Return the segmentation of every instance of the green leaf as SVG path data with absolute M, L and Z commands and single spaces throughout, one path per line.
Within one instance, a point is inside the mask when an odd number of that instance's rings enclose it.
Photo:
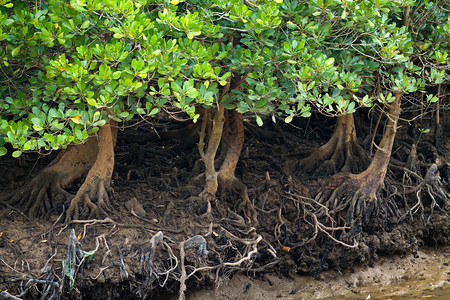
M 311 112 L 309 111 L 302 113 L 301 116 L 307 118 L 311 116 Z
M 285 120 L 286 123 L 290 123 L 293 119 L 293 115 L 290 115 L 286 117 Z
M 22 151 L 17 150 L 13 152 L 12 155 L 14 158 L 18 158 L 22 153 Z
M 111 78 L 116 80 L 120 78 L 121 74 L 121 71 L 116 71 L 112 74 Z
M 329 66 L 333 65 L 334 61 L 335 61 L 334 57 L 332 57 L 326 60 L 328 61 L 325 62 L 325 66 L 329 67 Z
M 118 114 L 118 116 L 122 118 L 125 118 L 129 116 L 129 113 L 125 111 Z
M 17 46 L 19 47 L 14 48 L 11 53 L 12 57 L 13 57 L 17 56 L 21 48 L 21 46 Z
M 292 22 L 290 21 L 289 20 L 286 24 L 289 29 L 293 30 L 298 28 L 298 26 Z
M 98 106 L 97 105 L 97 101 L 96 103 L 95 99 L 91 98 L 86 98 L 86 102 L 90 105 L 94 107 Z
M 154 115 L 158 113 L 159 113 L 160 109 L 158 108 L 153 108 L 151 112 L 150 111 L 150 115 Z
M 80 28 L 82 29 L 86 29 L 88 26 L 89 28 L 90 22 L 91 21 L 87 20 L 83 22 Z
M 0 147 L 0 156 L 4 156 L 7 152 L 7 149 L 4 147 Z
M 350 113 L 351 112 L 354 110 L 355 106 L 355 102 L 352 102 L 348 105 L 347 109 Z
M 257 125 L 261 127 L 262 125 L 263 127 L 263 121 L 260 116 L 256 115 L 256 119 Z
M 187 96 L 191 98 L 196 98 L 199 94 L 197 90 L 198 89 L 193 88 L 192 89 L 188 91 Z

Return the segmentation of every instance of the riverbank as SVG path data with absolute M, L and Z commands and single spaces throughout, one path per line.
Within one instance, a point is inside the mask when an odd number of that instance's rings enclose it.
M 303 276 L 297 275 L 292 279 L 280 278 L 270 274 L 257 278 L 248 277 L 244 274 L 238 274 L 231 279 L 220 279 L 213 288 L 189 292 L 186 299 L 210 300 L 217 299 L 240 299 L 244 300 L 263 299 L 391 299 L 450 299 L 450 246 L 436 248 L 423 248 L 415 253 L 406 255 L 382 256 L 372 267 L 360 266 L 355 266 L 341 274 L 332 270 L 321 273 L 317 279 L 310 276 Z

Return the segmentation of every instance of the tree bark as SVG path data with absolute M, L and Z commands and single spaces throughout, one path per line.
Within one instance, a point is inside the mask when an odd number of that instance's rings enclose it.
M 358 173 L 364 170 L 367 165 L 367 158 L 362 147 L 358 144 L 353 114 L 347 114 L 338 117 L 333 134 L 328 142 L 312 152 L 312 154 L 306 158 L 300 161 L 300 165 L 305 172 L 309 173 L 313 173 L 313 176 L 327 176 L 332 175 L 340 171 Z
M 219 191 L 222 200 L 233 193 L 239 194 L 238 212 L 242 212 L 250 222 L 257 223 L 257 216 L 248 196 L 247 187 L 235 177 L 235 172 L 236 168 L 244 142 L 244 136 L 243 115 L 235 111 L 227 111 L 227 123 L 225 120 L 225 111 L 221 103 L 213 112 L 209 111 L 203 112 L 202 121 L 202 125 L 198 147 L 202 160 L 205 166 L 204 179 L 205 177 L 205 186 L 199 197 L 208 202 L 208 208 L 206 214 L 211 217 L 211 203 Z M 224 151 L 224 159 L 217 172 L 215 166 L 217 150 L 221 142 L 222 151 Z M 205 152 L 205 140 L 209 141 Z M 209 115 L 213 114 L 212 121 Z
M 73 145 L 64 150 L 61 150 L 54 160 L 29 182 L 22 188 L 14 194 L 10 200 L 11 204 L 22 209 L 31 217 L 36 217 L 39 215 L 44 215 L 65 201 L 74 198 L 72 194 L 68 193 L 65 189 L 71 186 L 74 181 L 86 175 L 93 165 L 96 159 L 98 151 L 98 145 L 95 138 L 91 137 L 83 144 Z
M 217 179 L 218 173 L 215 169 L 214 165 L 216 153 L 220 143 L 225 119 L 224 116 L 224 107 L 220 104 L 214 111 L 212 120 L 210 120 L 211 110 L 205 110 L 202 121 L 202 126 L 200 134 L 200 140 L 198 146 L 202 161 L 204 162 L 205 170 L 205 188 L 199 196 L 209 201 L 213 198 L 217 191 L 218 185 L 218 181 Z M 208 138 L 206 153 L 205 150 L 205 138 Z M 209 132 L 207 131 L 208 123 L 212 123 Z
M 84 182 L 71 202 L 66 214 L 66 221 L 73 219 L 77 219 L 81 216 L 84 217 L 88 216 L 89 218 L 94 216 L 98 218 L 102 215 L 107 215 L 111 210 L 111 205 L 109 200 L 108 193 L 111 189 L 111 179 L 114 167 L 114 148 L 116 143 L 117 133 L 117 123 L 109 118 L 106 124 L 99 129 L 97 142 L 98 144 L 98 150 L 95 162 L 89 171 Z
M 383 213 L 385 216 L 395 214 L 395 204 L 390 205 L 388 200 L 378 199 L 377 195 L 383 185 L 392 150 L 393 145 L 397 130 L 397 124 L 401 110 L 400 106 L 401 102 L 402 93 L 395 93 L 395 100 L 391 103 L 386 105 L 389 110 L 387 114 L 388 119 L 383 137 L 379 145 L 376 146 L 377 150 L 373 159 L 367 169 L 363 172 L 359 174 L 353 174 L 345 172 L 337 174 L 331 179 L 331 183 L 324 187 L 316 197 L 316 200 L 324 205 L 319 210 L 319 217 L 327 215 L 331 216 L 335 216 L 339 214 L 343 211 L 347 211 L 346 223 L 354 226 L 357 224 L 368 224 L 374 214 Z
M 232 116 L 229 119 L 229 125 L 227 129 L 229 132 L 225 135 L 224 141 L 226 150 L 225 158 L 219 170 L 218 178 L 221 185 L 225 188 L 230 187 L 232 179 L 235 177 L 235 171 L 242 149 L 244 142 L 244 136 L 243 115 L 233 110 L 228 113 Z

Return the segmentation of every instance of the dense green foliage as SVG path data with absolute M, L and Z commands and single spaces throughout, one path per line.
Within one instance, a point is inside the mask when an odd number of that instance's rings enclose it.
M 1 52 L 0 95 L 0 156 L 6 153 L 5 143 L 10 143 L 14 149 L 13 156 L 17 157 L 24 151 L 52 150 L 83 141 L 109 118 L 119 121 L 129 120 L 138 115 L 146 119 L 163 110 L 172 111 L 177 108 L 197 120 L 196 106 L 215 107 L 220 100 L 226 108 L 254 115 L 259 126 L 263 122 L 261 116 L 283 117 L 288 123 L 296 116 L 309 117 L 312 107 L 328 115 L 351 113 L 359 107 L 392 100 L 391 92 L 427 91 L 428 86 L 449 82 L 450 6 L 447 1 L 381 0 L 242 1 L 238 0 L 203 1 L 133 0 L 104 1 L 96 0 L 51 0 L 43 2 L 1 0 L 0 33 Z M 234 80 L 238 80 L 229 94 L 221 95 L 220 90 Z M 427 101 L 436 101 L 437 97 L 429 96 Z

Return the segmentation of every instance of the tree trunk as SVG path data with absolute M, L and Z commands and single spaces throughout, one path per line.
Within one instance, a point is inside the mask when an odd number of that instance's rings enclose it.
M 243 213 L 249 222 L 257 223 L 257 216 L 248 196 L 247 187 L 238 180 L 235 176 L 235 171 L 244 142 L 244 136 L 243 115 L 235 111 L 227 111 L 227 122 L 225 122 L 225 111 L 221 104 L 214 110 L 212 121 L 209 116 L 213 112 L 208 111 L 204 112 L 202 118 L 202 126 L 200 134 L 200 140 L 198 146 L 200 154 L 205 166 L 205 171 L 204 175 L 205 181 L 205 186 L 199 197 L 208 202 L 208 208 L 206 214 L 211 218 L 211 203 L 215 198 L 218 190 L 222 199 L 235 193 L 239 194 L 239 201 L 237 207 L 237 211 Z M 215 165 L 218 146 L 222 141 L 222 151 L 224 151 L 224 159 L 220 166 L 219 171 L 216 171 Z M 205 140 L 209 141 L 205 152 Z
M 225 147 L 226 151 L 225 158 L 219 170 L 218 179 L 222 186 L 226 189 L 230 187 L 232 180 L 235 176 L 235 171 L 241 152 L 244 142 L 244 136 L 243 115 L 234 110 L 229 112 L 230 116 L 228 125 L 229 123 L 227 130 L 230 131 L 226 134 L 224 134 L 225 138 L 223 140 L 224 145 L 221 147 Z
M 108 193 L 111 189 L 111 179 L 114 167 L 114 148 L 116 143 L 117 133 L 117 123 L 109 118 L 106 124 L 99 129 L 97 143 L 98 141 L 98 150 L 95 162 L 89 171 L 84 182 L 71 202 L 66 214 L 66 220 L 77 219 L 81 216 L 83 217 L 94 217 L 98 218 L 102 215 L 107 215 L 111 210 L 111 205 L 109 201 Z
M 397 92 L 395 95 L 395 101 L 389 105 L 388 119 L 383 137 L 379 145 L 376 146 L 377 150 L 373 159 L 368 168 L 362 173 L 357 175 L 353 175 L 354 178 L 362 180 L 366 178 L 371 185 L 375 185 L 379 187 L 383 183 L 387 170 L 391 155 L 393 145 L 397 130 L 397 125 L 401 109 L 400 107 L 402 94 Z
M 363 172 L 359 174 L 341 173 L 334 176 L 329 184 L 316 196 L 316 200 L 324 205 L 319 209 L 318 217 L 322 217 L 326 215 L 333 217 L 339 214 L 343 211 L 347 211 L 347 217 L 345 222 L 354 226 L 357 224 L 369 224 L 369 222 L 375 214 L 383 214 L 385 219 L 390 215 L 398 215 L 394 211 L 396 208 L 395 204 L 389 203 L 390 199 L 384 200 L 378 198 L 377 194 L 383 185 L 384 179 L 386 174 L 397 129 L 397 124 L 401 109 L 400 107 L 402 94 L 396 92 L 394 102 L 385 105 L 390 109 L 387 115 L 388 119 L 383 137 L 377 148 L 375 155 L 368 168 Z
M 215 169 L 214 165 L 216 153 L 220 143 L 225 119 L 224 116 L 224 107 L 220 104 L 214 111 L 212 120 L 210 120 L 211 112 L 210 110 L 205 110 L 202 120 L 202 126 L 200 134 L 200 140 L 198 146 L 202 161 L 204 162 L 205 170 L 205 188 L 199 196 L 209 201 L 213 198 L 217 191 L 218 185 L 218 181 L 217 179 L 218 173 Z M 207 137 L 207 148 L 205 153 L 205 140 Z M 210 128 L 207 132 L 208 123 L 212 123 Z
M 349 172 L 358 173 L 364 170 L 367 165 L 367 158 L 363 150 L 357 141 L 356 132 L 353 114 L 348 114 L 339 116 L 332 136 L 328 142 L 319 148 L 314 150 L 310 156 L 300 161 L 300 164 L 303 170 L 308 173 L 313 173 L 313 176 L 328 176 L 340 172 Z

